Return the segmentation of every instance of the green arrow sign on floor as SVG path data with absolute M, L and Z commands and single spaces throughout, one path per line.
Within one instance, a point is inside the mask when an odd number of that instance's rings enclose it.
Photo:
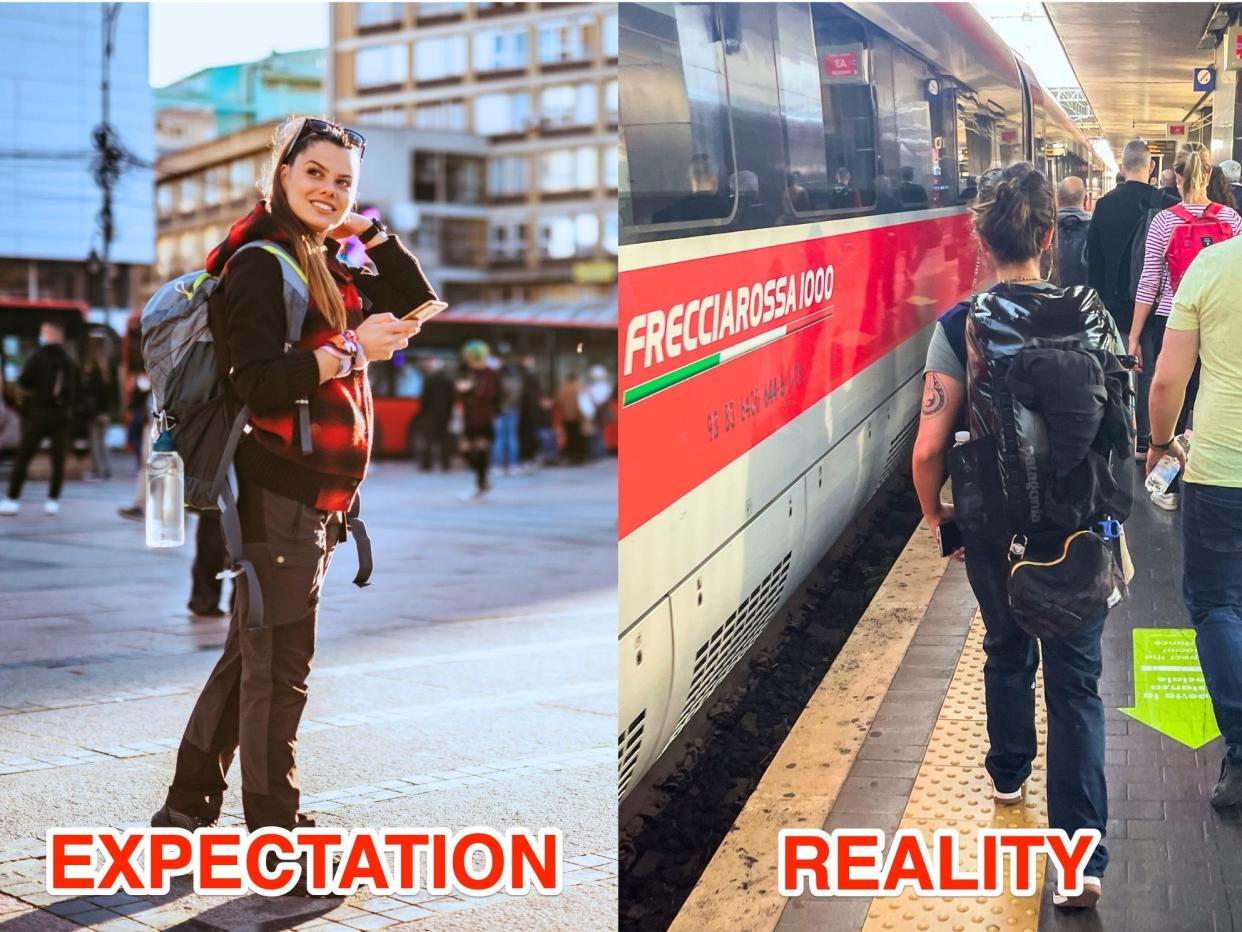
M 1220 735 L 1200 665 L 1192 629 L 1151 629 L 1135 628 L 1133 632 L 1135 706 L 1119 710 L 1192 749 L 1197 749 Z

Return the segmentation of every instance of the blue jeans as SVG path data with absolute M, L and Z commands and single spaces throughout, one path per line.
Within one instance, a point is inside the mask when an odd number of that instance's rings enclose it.
M 519 410 L 502 410 L 495 420 L 495 437 L 493 449 L 493 459 L 496 466 L 503 469 L 518 466 L 520 461 L 519 424 Z
M 1185 482 L 1181 520 L 1184 559 L 1183 597 L 1196 637 L 1197 650 L 1218 725 L 1225 737 L 1229 759 L 1242 764 L 1242 488 L 1210 486 Z
M 1041 641 L 1048 722 L 1048 806 L 1050 827 L 1071 833 L 1079 829 L 1098 829 L 1103 836 L 1107 822 L 1107 788 L 1105 778 L 1105 712 L 1097 687 L 1102 670 L 1101 637 L 1105 618 L 1101 619 L 1074 636 Z M 984 766 L 1000 792 L 1016 791 L 1030 774 L 1037 749 L 1035 722 L 1035 674 L 1040 661 L 1040 646 L 1017 626 L 1009 610 L 1006 586 L 1008 562 L 1003 552 L 966 546 L 966 570 L 986 627 L 984 680 L 989 749 Z M 1086 875 L 1101 877 L 1108 863 L 1108 852 L 1101 842 L 1086 865 Z

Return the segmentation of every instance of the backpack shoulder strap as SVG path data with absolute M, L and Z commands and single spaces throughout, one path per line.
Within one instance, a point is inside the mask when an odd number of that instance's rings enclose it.
M 1204 209 L 1203 216 L 1208 218 L 1215 219 L 1218 217 L 1222 209 L 1222 205 L 1212 202 Z
M 309 306 L 309 288 L 307 276 L 295 260 L 282 245 L 269 240 L 255 240 L 242 244 L 229 260 L 248 248 L 260 248 L 279 258 L 282 272 L 287 328 L 285 346 L 286 353 L 299 341 Z M 309 399 L 297 399 L 299 443 L 303 456 L 312 454 L 311 431 L 309 412 Z
M 1194 214 L 1187 210 L 1183 204 L 1178 204 L 1168 209 L 1177 217 L 1187 223 L 1191 223 L 1196 219 Z

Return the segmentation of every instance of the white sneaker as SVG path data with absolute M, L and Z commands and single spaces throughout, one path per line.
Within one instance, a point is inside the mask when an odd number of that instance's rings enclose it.
M 1098 903 L 1102 894 L 1102 883 L 1099 877 L 1085 876 L 1083 882 L 1083 888 L 1081 893 L 1075 896 L 1068 896 L 1060 894 L 1054 894 L 1053 899 L 1054 906 L 1065 908 L 1094 908 Z
M 18 514 L 20 505 L 18 501 L 6 497 L 0 500 L 0 515 L 10 516 Z
M 1172 512 L 1178 510 L 1179 506 L 1180 497 L 1179 493 L 1164 492 L 1166 493 L 1151 493 L 1151 499 L 1152 503 L 1164 510 Z
M 1025 783 L 1013 792 L 1002 792 L 993 785 L 993 799 L 998 805 L 1011 806 L 1019 804 L 1024 800 Z
M 45 515 L 58 515 L 60 511 L 60 508 L 58 500 L 46 500 L 44 508 Z

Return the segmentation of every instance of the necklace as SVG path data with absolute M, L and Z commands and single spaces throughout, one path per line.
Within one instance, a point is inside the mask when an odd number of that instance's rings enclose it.
M 1027 283 L 1040 282 L 1045 281 L 1040 277 L 1022 277 L 1024 278 L 1002 279 L 997 281 L 997 284 L 1006 284 Z

